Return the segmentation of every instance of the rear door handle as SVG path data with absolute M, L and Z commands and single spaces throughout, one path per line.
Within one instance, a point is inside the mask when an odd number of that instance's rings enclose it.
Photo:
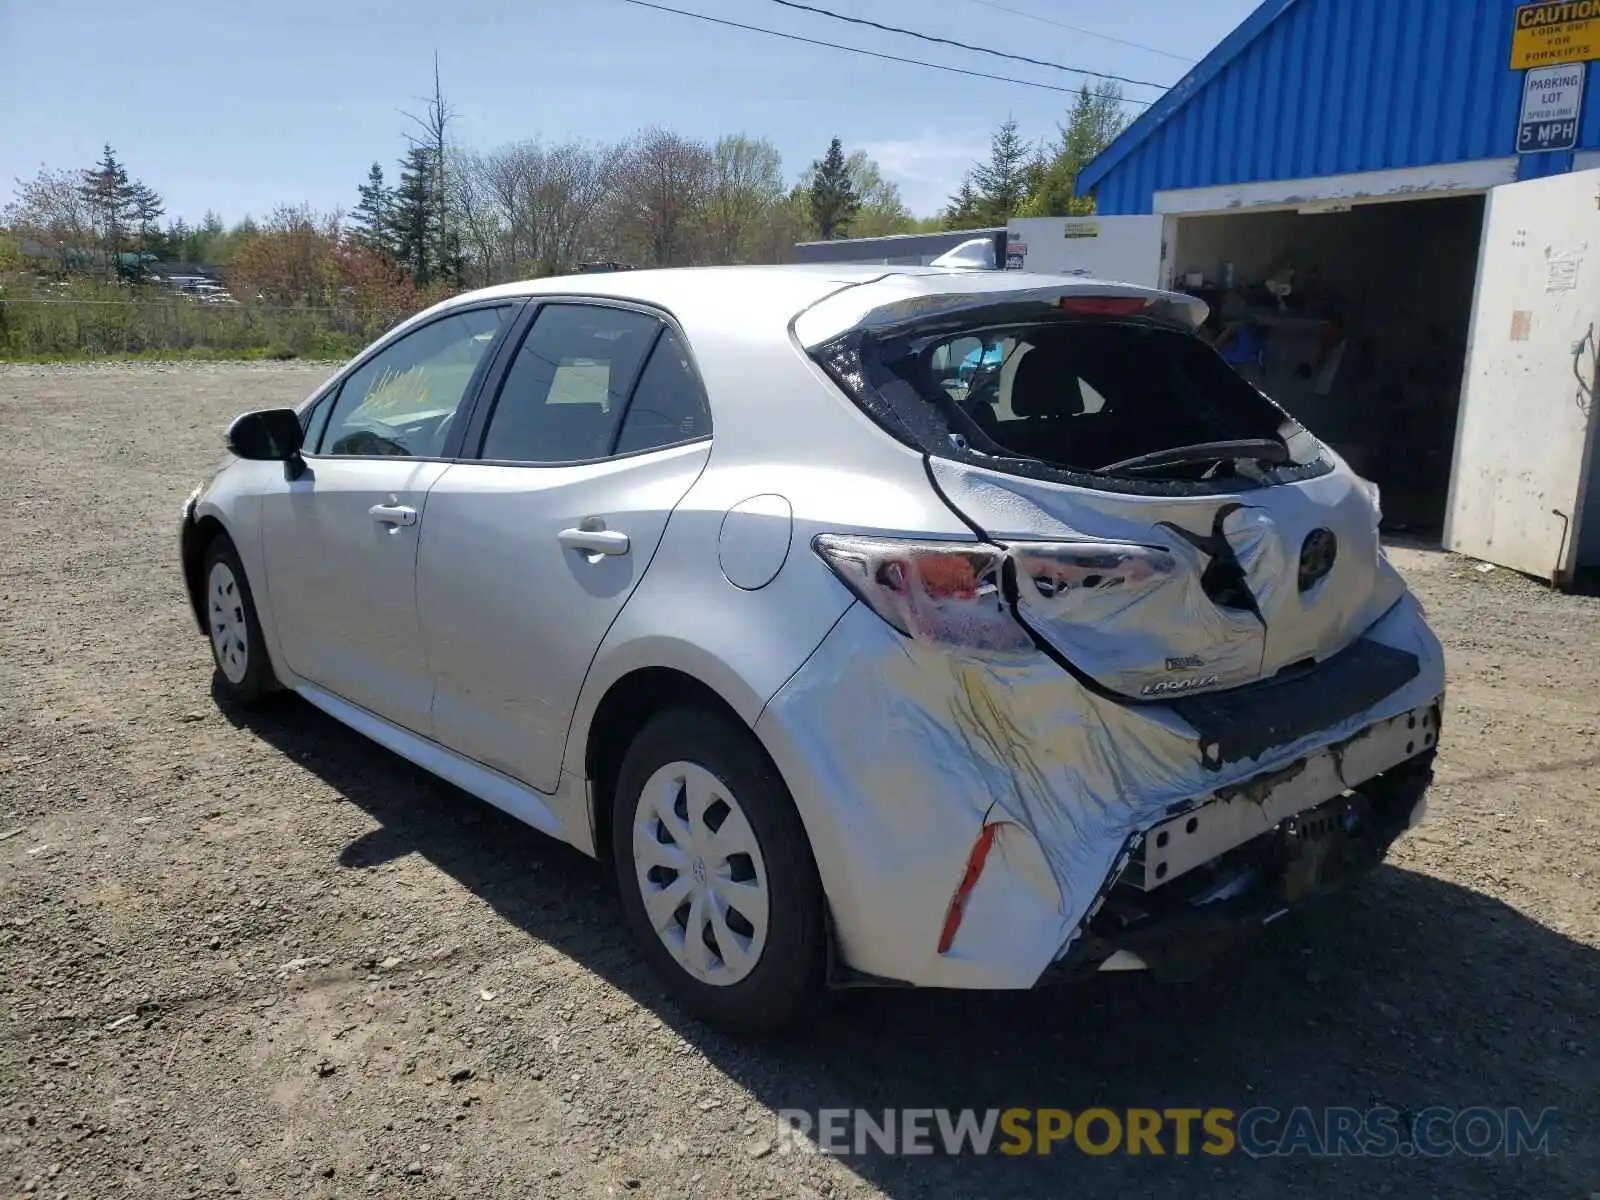
M 595 555 L 623 555 L 630 552 L 630 539 L 627 533 L 600 528 L 592 529 L 579 527 L 564 529 L 558 533 L 558 540 L 564 548 Z
M 368 510 L 371 517 L 378 523 L 390 526 L 410 526 L 417 523 L 417 510 L 408 506 L 396 504 L 375 504 Z

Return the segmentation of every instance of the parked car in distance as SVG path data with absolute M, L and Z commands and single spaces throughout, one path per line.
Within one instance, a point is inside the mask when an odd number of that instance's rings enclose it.
M 293 409 L 244 414 L 228 432 L 229 459 L 184 505 L 181 569 L 227 700 L 251 704 L 285 688 L 405 758 L 610 865 L 642 951 L 688 1010 L 726 1027 L 761 1031 L 791 1023 L 829 983 L 1012 990 L 1129 966 L 1180 976 L 1211 950 L 1374 863 L 1422 813 L 1439 731 L 1444 666 L 1438 641 L 1380 546 L 1377 491 L 1198 340 L 1199 300 L 1129 285 L 1018 272 L 831 266 L 601 273 L 501 286 L 457 297 L 407 320 Z M 978 363 L 994 386 L 967 387 Z

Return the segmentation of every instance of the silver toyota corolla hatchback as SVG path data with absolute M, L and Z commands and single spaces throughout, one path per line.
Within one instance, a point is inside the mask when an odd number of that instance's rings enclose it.
M 828 266 L 635 272 L 507 285 L 458 297 L 406 321 L 295 409 L 246 414 L 230 428 L 227 463 L 187 501 L 180 534 L 183 576 L 226 694 L 245 703 L 283 687 L 433 774 L 614 866 L 626 914 L 648 957 L 687 1008 L 726 1027 L 769 1030 L 796 1018 L 824 984 L 1015 989 L 1110 968 L 1183 973 L 1216 946 L 1376 861 L 1421 813 L 1439 734 L 1442 650 L 1380 547 L 1378 495 L 1328 448 L 1237 375 L 1193 332 L 1206 311 L 1194 298 L 1112 283 L 1011 272 Z

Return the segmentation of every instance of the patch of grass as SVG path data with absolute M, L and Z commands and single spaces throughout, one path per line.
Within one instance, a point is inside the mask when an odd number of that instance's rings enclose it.
M 295 352 L 263 348 L 228 349 L 204 347 L 190 347 L 181 349 L 154 349 L 135 352 L 96 353 L 82 350 L 51 353 L 11 354 L 0 351 L 0 363 L 39 364 L 66 363 L 213 361 L 226 362 L 253 361 L 282 361 L 293 360 L 299 357 Z M 343 361 L 336 356 L 315 356 L 309 361 Z
M 221 306 L 199 304 L 153 290 L 76 281 L 69 286 L 39 289 L 26 280 L 8 285 L 0 279 L 0 360 L 49 362 L 131 358 L 136 360 L 293 359 L 339 360 L 349 358 L 401 315 L 340 308 L 284 308 L 252 304 Z

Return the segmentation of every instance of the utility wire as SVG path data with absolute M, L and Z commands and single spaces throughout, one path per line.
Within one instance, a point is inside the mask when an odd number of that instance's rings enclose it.
M 839 21 L 915 38 L 924 41 L 1036 66 L 1167 91 L 1168 84 L 1137 80 L 1118 75 L 1075 67 L 1006 52 L 857 17 L 850 16 L 793 0 L 770 0 L 783 7 L 815 14 Z
M 1014 16 L 1039 22 L 1072 32 L 1153 53 L 1182 63 L 1191 65 L 1198 60 L 1176 54 L 1151 46 L 1060 21 L 1050 17 L 1009 7 L 991 0 L 969 0 L 975 4 Z
M 620 0 L 630 5 L 811 45 L 834 49 L 881 60 L 914 65 L 954 74 L 1003 82 L 1066 94 L 1077 94 L 1076 88 L 978 71 L 870 50 L 859 47 L 812 38 L 698 13 L 644 0 Z M 1154 101 L 1124 99 L 1123 103 L 1147 108 Z

